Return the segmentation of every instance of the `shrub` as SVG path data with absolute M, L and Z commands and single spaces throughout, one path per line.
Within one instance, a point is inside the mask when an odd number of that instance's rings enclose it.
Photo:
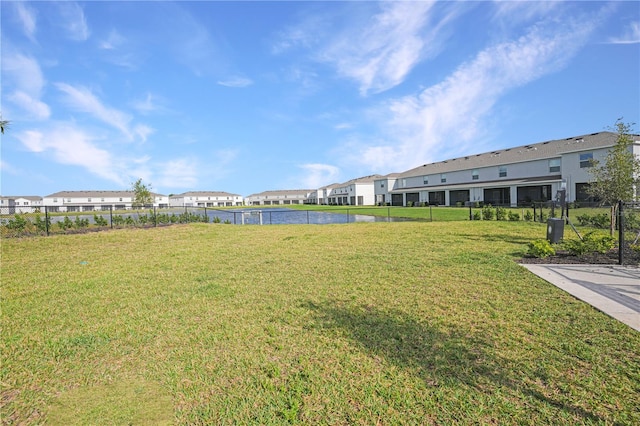
M 610 224 L 610 216 L 606 213 L 600 213 L 602 214 L 591 215 L 587 214 L 579 215 L 576 218 L 581 226 L 590 226 L 601 229 L 605 229 L 609 228 Z
M 120 226 L 124 225 L 124 219 L 121 215 L 117 215 L 113 217 L 113 224 L 117 226 Z
M 509 211 L 508 214 L 508 220 L 511 221 L 520 221 L 521 218 L 519 213 L 515 211 Z
M 501 221 L 503 221 L 507 219 L 507 212 L 506 208 L 499 206 L 496 208 L 495 214 L 496 212 L 496 220 Z
M 527 210 L 524 215 L 524 220 L 527 221 L 532 221 L 534 220 L 533 213 L 529 210 Z
M 89 219 L 85 218 L 80 218 L 80 216 L 76 216 L 74 223 L 74 227 L 77 229 L 87 228 L 89 225 Z
M 473 214 L 473 220 L 480 220 L 482 219 L 482 215 L 480 211 L 474 211 Z
M 40 232 L 46 232 L 48 227 L 50 228 L 51 226 L 51 219 L 47 216 L 46 220 L 42 220 L 41 215 L 36 215 L 34 224 L 35 222 L 36 229 Z
M 491 206 L 490 203 L 489 205 L 485 205 L 482 209 L 482 214 L 483 220 L 493 220 L 494 216 L 494 211 Z
M 25 230 L 27 226 L 28 222 L 24 217 L 24 216 L 19 214 L 15 214 L 14 219 L 10 219 L 7 224 L 7 228 L 15 231 L 19 231 L 21 232 Z
M 594 232 L 590 232 L 584 235 L 583 240 L 565 240 L 562 245 L 571 255 L 581 255 L 589 253 L 606 253 L 615 247 L 615 239 L 608 235 L 599 234 Z
M 94 222 L 96 226 L 108 226 L 108 221 L 102 216 L 100 216 L 96 214 L 94 214 Z
M 527 255 L 538 258 L 545 258 L 556 254 L 555 248 L 551 244 L 548 240 L 539 239 L 533 241 L 528 244 L 528 248 Z

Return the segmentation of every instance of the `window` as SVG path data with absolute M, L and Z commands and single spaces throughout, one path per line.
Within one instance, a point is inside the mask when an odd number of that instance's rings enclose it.
M 381 182 L 380 187 L 383 188 L 384 188 L 384 184 L 385 183 Z
M 428 176 L 423 176 L 423 183 L 424 185 L 428 185 L 429 183 L 429 181 Z
M 123 198 L 119 198 L 119 201 L 122 202 L 123 200 Z
M 593 153 L 582 153 L 584 154 L 580 154 L 580 168 L 585 168 L 592 167 L 593 155 Z
M 499 169 L 499 177 L 507 177 L 507 167 L 505 166 L 500 166 Z
M 403 188 L 406 187 L 406 179 L 402 179 L 401 181 L 401 185 Z
M 91 202 L 93 200 L 90 198 L 88 198 L 88 202 Z
M 54 198 L 53 201 L 55 204 L 57 202 L 57 198 Z
M 559 159 L 552 159 L 550 160 L 549 161 L 549 172 L 551 173 L 555 173 L 560 172 L 561 168 L 561 160 Z
M 441 183 L 447 183 L 445 182 L 447 181 L 446 174 L 442 174 L 441 173 L 440 178 Z
M 68 198 L 67 201 L 68 202 L 70 203 L 71 202 L 71 198 Z
M 101 202 L 104 202 L 105 200 L 105 198 L 101 198 Z
M 472 172 L 472 180 L 478 180 L 479 178 L 479 171 L 476 169 L 475 168 Z

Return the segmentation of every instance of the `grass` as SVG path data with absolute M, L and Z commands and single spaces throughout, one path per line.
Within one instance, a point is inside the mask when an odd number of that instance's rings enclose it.
M 1 411 L 3 423 L 34 424 L 416 424 L 639 424 L 638 397 L 640 378 L 640 334 L 539 279 L 513 261 L 524 253 L 528 241 L 545 236 L 545 225 L 520 222 L 407 222 L 328 225 L 231 226 L 199 224 L 1 241 L 2 317 Z

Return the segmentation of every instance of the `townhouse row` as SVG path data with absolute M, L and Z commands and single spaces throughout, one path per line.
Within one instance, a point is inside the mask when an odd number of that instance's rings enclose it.
M 365 205 L 386 205 L 401 206 L 425 204 L 451 206 L 479 203 L 507 206 L 525 205 L 552 200 L 560 189 L 565 190 L 567 202 L 592 202 L 587 190 L 592 177 L 589 171 L 593 160 L 603 161 L 611 148 L 616 144 L 618 134 L 606 131 L 491 151 L 422 165 L 401 173 L 367 176 L 314 189 L 267 191 L 243 197 L 237 194 L 222 192 L 193 191 L 171 196 L 153 194 L 155 207 L 183 207 L 264 206 L 302 204 Z M 132 207 L 133 195 L 132 191 L 63 191 L 44 197 L 2 197 L 2 207 L 12 209 L 16 212 L 44 205 L 62 211 L 81 211 L 117 209 L 128 209 Z M 633 143 L 628 149 L 640 159 L 640 135 L 632 135 Z

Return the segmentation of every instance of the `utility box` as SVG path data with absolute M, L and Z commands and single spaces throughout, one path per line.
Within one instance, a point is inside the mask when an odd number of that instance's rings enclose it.
M 547 221 L 547 239 L 550 243 L 555 244 L 553 243 L 558 243 L 563 239 L 564 227 L 564 219 L 553 218 L 549 218 Z

